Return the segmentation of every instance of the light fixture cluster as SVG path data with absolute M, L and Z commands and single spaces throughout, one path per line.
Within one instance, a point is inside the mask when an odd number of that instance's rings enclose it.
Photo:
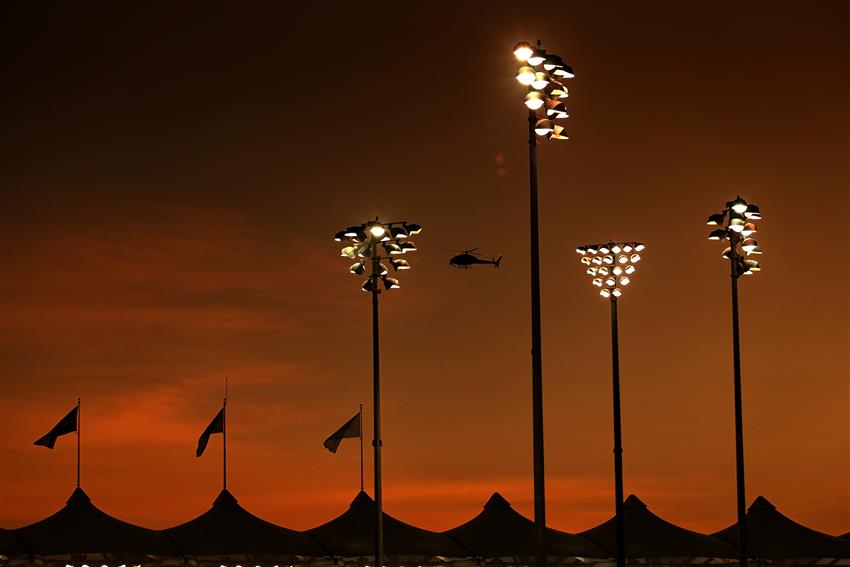
M 645 244 L 638 242 L 610 242 L 602 244 L 590 244 L 577 247 L 576 252 L 581 256 L 580 261 L 586 268 L 586 273 L 591 276 L 593 285 L 600 288 L 600 296 L 608 298 L 616 298 L 622 296 L 622 288 L 630 283 L 636 270 L 636 265 L 641 259 L 640 252 L 645 249 Z
M 525 105 L 536 115 L 535 133 L 550 140 L 555 139 L 567 140 L 568 138 L 563 127 L 554 123 L 556 119 L 568 118 L 567 110 L 562 100 L 568 98 L 568 88 L 560 81 L 574 77 L 573 69 L 557 55 L 549 54 L 538 45 L 536 48 L 527 42 L 520 42 L 514 48 L 513 53 L 523 65 L 519 68 L 516 78 L 522 84 L 528 87 L 528 92 L 525 98 Z
M 410 269 L 410 263 L 399 256 L 416 251 L 418 247 L 407 237 L 419 234 L 423 228 L 419 225 L 402 221 L 382 223 L 377 219 L 357 226 L 349 227 L 335 234 L 334 240 L 345 244 L 341 250 L 341 256 L 357 261 L 348 268 L 351 273 L 359 275 L 369 272 L 369 277 L 362 285 L 363 291 L 380 293 L 378 279 L 382 282 L 384 289 L 400 288 L 398 279 L 389 276 L 389 268 L 380 261 L 386 258 L 394 271 Z
M 733 262 L 735 269 L 733 273 L 736 277 L 742 275 L 750 275 L 761 270 L 759 262 L 748 257 L 755 255 L 761 255 L 762 251 L 755 239 L 750 237 L 758 231 L 753 221 L 762 219 L 759 207 L 752 203 L 748 203 L 738 195 L 733 201 L 729 201 L 721 212 L 710 215 L 707 221 L 707 225 L 721 227 L 711 230 L 708 236 L 708 240 L 728 240 L 728 246 L 724 249 L 722 257 Z

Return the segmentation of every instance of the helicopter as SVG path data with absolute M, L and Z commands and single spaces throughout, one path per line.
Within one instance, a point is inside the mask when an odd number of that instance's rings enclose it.
M 496 268 L 498 268 L 502 259 L 501 255 L 497 258 L 493 258 L 489 260 L 481 258 L 479 253 L 477 252 L 478 248 L 475 248 L 462 251 L 451 250 L 460 253 L 454 256 L 449 260 L 449 264 L 457 268 L 464 269 L 469 269 L 476 264 L 488 264 L 492 265 Z

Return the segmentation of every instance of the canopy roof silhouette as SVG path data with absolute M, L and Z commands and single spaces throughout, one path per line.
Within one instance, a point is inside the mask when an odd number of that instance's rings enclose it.
M 335 556 L 352 557 L 374 556 L 374 531 L 375 503 L 365 492 L 360 491 L 350 505 L 348 510 L 334 519 L 307 532 L 312 535 Z M 469 551 L 446 535 L 418 528 L 400 521 L 385 513 L 383 517 L 384 545 L 385 554 L 389 556 L 444 557 L 465 557 L 470 555 Z
M 175 555 L 178 551 L 163 533 L 134 525 L 117 519 L 105 513 L 93 505 L 90 499 L 82 489 L 77 487 L 70 496 L 65 506 L 57 512 L 47 518 L 14 531 L 23 544 L 32 555 L 45 556 L 59 556 L 71 554 L 92 554 L 116 556 L 158 556 Z
M 0 556 L 4 556 L 8 558 L 26 554 L 26 551 L 16 534 L 11 530 L 0 528 Z
M 278 526 L 255 516 L 239 505 L 237 499 L 226 489 L 222 489 L 209 510 L 196 518 L 180 525 L 163 530 L 172 538 L 183 553 L 189 556 L 239 556 L 260 557 L 265 555 L 286 556 L 324 556 L 329 554 L 310 535 Z
M 821 559 L 825 558 L 842 559 L 850 559 L 850 541 L 816 531 L 796 523 L 776 510 L 775 506 L 764 497 L 758 496 L 749 508 L 746 516 L 749 542 L 749 555 L 763 559 Z M 714 535 L 736 545 L 738 541 L 736 523 Z
M 508 501 L 495 491 L 484 506 L 483 510 L 471 520 L 444 533 L 465 546 L 477 557 L 520 557 L 533 556 L 536 551 L 536 534 L 534 522 L 514 510 Z M 552 556 L 570 556 L 603 558 L 609 555 L 594 543 L 579 536 L 547 528 L 547 555 Z
M 727 542 L 718 538 L 681 528 L 662 519 L 648 510 L 647 506 L 636 495 L 630 495 L 624 502 L 623 508 L 626 557 L 631 559 L 644 558 L 702 557 L 713 558 L 737 558 L 737 549 Z M 608 551 L 608 556 L 612 557 L 616 556 L 616 518 L 612 518 L 605 522 L 579 534 L 595 542 Z

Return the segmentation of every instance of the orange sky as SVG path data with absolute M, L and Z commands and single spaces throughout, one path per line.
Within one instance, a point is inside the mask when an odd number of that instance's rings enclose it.
M 596 295 L 573 252 L 574 245 L 611 238 L 646 241 L 645 259 L 620 305 L 625 486 L 665 519 L 692 529 L 712 532 L 733 523 L 735 490 L 728 273 L 717 243 L 705 241 L 704 218 L 738 193 L 760 205 L 764 272 L 741 283 L 744 406 L 748 501 L 762 494 L 799 523 L 833 534 L 850 531 L 850 376 L 848 354 L 848 8 L 846 3 L 653 3 L 646 5 L 561 4 L 552 15 L 524 13 L 518 4 L 333 5 L 329 13 L 285 5 L 193 11 L 189 5 L 73 13 L 3 5 L 4 112 L 0 222 L 2 322 L 0 341 L 0 527 L 18 527 L 58 510 L 74 487 L 74 437 L 61 438 L 53 452 L 31 444 L 83 397 L 83 487 L 101 508 L 128 521 L 163 529 L 207 510 L 220 487 L 221 439 L 215 436 L 202 459 L 194 458 L 197 437 L 219 408 L 225 376 L 230 379 L 229 430 L 230 488 L 251 512 L 291 528 L 308 529 L 342 512 L 358 490 L 358 443 L 346 440 L 334 456 L 321 442 L 365 403 L 366 431 L 371 433 L 370 303 L 331 238 L 337 230 L 378 215 L 424 225 L 400 289 L 381 296 L 385 510 L 403 520 L 439 531 L 469 520 L 496 489 L 531 516 L 531 452 L 526 122 L 510 49 L 517 40 L 538 38 L 573 65 L 568 142 L 540 147 L 543 343 L 548 521 L 555 528 L 579 532 L 613 514 L 608 305 Z M 453 270 L 443 249 L 476 247 L 504 258 L 501 269 Z

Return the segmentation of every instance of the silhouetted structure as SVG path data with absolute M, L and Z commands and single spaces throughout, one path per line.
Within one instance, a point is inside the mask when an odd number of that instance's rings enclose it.
M 277 526 L 255 516 L 240 506 L 237 500 L 227 489 L 223 489 L 214 501 L 212 508 L 200 516 L 186 523 L 164 530 L 173 540 L 185 556 L 225 561 L 234 560 L 239 561 L 248 559 L 260 561 L 273 558 L 277 561 L 295 562 L 306 556 L 324 556 L 329 554 L 308 534 Z
M 23 545 L 14 531 L 0 528 L 0 556 L 8 558 L 27 554 L 25 547 Z
M 111 560 L 126 559 L 144 563 L 146 559 L 179 555 L 178 551 L 164 533 L 133 525 L 115 518 L 103 512 L 92 504 L 90 499 L 81 488 L 77 487 L 70 496 L 65 507 L 43 520 L 14 530 L 29 554 L 35 557 L 54 557 L 85 556 L 87 560 L 98 559 Z
M 537 534 L 534 522 L 515 511 L 507 500 L 496 491 L 489 499 L 480 513 L 470 521 L 444 533 L 470 550 L 476 558 L 503 558 L 512 563 L 526 563 L 535 557 L 537 549 Z M 609 557 L 608 553 L 596 544 L 579 536 L 547 528 L 546 533 L 546 544 L 549 558 L 556 557 L 581 557 L 602 558 Z
M 362 490 L 357 495 L 346 512 L 334 519 L 307 532 L 313 536 L 335 556 L 351 558 L 370 558 L 374 556 L 374 524 L 375 502 Z M 467 557 L 471 555 L 469 551 L 446 535 L 418 528 L 400 521 L 385 513 L 383 514 L 384 550 L 387 564 L 416 564 L 441 562 L 440 557 Z
M 816 531 L 798 524 L 782 514 L 764 497 L 758 496 L 747 511 L 748 540 L 750 557 L 765 560 L 779 561 L 794 560 L 793 563 L 798 564 L 803 560 L 807 563 L 828 558 L 835 559 L 850 559 L 850 541 Z M 718 537 L 737 545 L 737 523 L 715 534 Z
M 696 558 L 713 558 L 726 559 L 737 558 L 738 550 L 728 542 L 712 536 L 702 534 L 673 525 L 649 511 L 646 505 L 636 495 L 631 495 L 623 502 L 623 514 L 626 558 L 630 560 L 641 559 L 666 559 L 660 563 L 669 564 L 691 563 Z M 596 543 L 607 551 L 609 556 L 614 557 L 617 549 L 616 540 L 616 518 L 612 518 L 598 526 L 579 534 Z

